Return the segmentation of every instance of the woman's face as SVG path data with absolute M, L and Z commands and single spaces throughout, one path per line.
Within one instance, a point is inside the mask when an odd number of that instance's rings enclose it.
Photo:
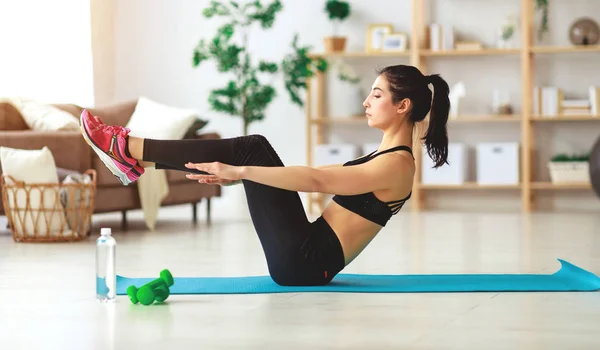
M 405 115 L 408 110 L 408 98 L 398 103 L 394 104 L 389 86 L 385 76 L 381 75 L 376 78 L 376 79 L 369 94 L 363 103 L 369 126 L 384 129 L 393 123 L 399 122 L 402 116 Z

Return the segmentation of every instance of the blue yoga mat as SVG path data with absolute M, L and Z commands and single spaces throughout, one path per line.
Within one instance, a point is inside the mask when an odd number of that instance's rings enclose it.
M 327 286 L 307 287 L 286 287 L 277 285 L 269 276 L 227 277 L 174 277 L 174 284 L 170 289 L 170 294 L 241 294 L 264 293 L 310 292 L 391 293 L 459 292 L 557 292 L 580 291 L 595 291 L 600 289 L 600 277 L 559 258 L 561 266 L 560 270 L 552 274 L 443 274 L 421 275 L 380 275 L 358 274 L 339 274 Z M 131 285 L 138 287 L 158 277 L 158 271 L 155 278 L 132 278 L 117 276 L 117 295 L 126 295 L 127 288 Z

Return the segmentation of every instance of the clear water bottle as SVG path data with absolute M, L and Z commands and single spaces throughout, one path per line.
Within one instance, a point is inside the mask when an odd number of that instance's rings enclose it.
M 101 228 L 101 235 L 96 242 L 96 291 L 97 299 L 103 301 L 114 301 L 116 297 L 116 241 L 111 235 L 111 228 Z

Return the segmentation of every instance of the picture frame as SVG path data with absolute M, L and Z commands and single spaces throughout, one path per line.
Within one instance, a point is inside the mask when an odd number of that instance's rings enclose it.
M 367 32 L 367 37 L 365 51 L 368 52 L 382 52 L 383 38 L 387 35 L 393 33 L 393 28 L 392 24 L 388 23 L 378 23 L 369 25 Z
M 408 34 L 401 32 L 399 33 L 393 33 L 385 34 L 382 41 L 382 51 L 389 52 L 400 52 L 408 50 Z

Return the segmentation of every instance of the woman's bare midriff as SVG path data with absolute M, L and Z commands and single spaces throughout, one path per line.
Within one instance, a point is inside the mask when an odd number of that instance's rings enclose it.
M 365 219 L 362 217 L 342 207 L 332 200 L 325 210 L 322 215 L 325 220 L 336 234 L 341 244 L 344 254 L 346 266 L 355 259 L 377 234 L 381 230 L 381 226 Z

